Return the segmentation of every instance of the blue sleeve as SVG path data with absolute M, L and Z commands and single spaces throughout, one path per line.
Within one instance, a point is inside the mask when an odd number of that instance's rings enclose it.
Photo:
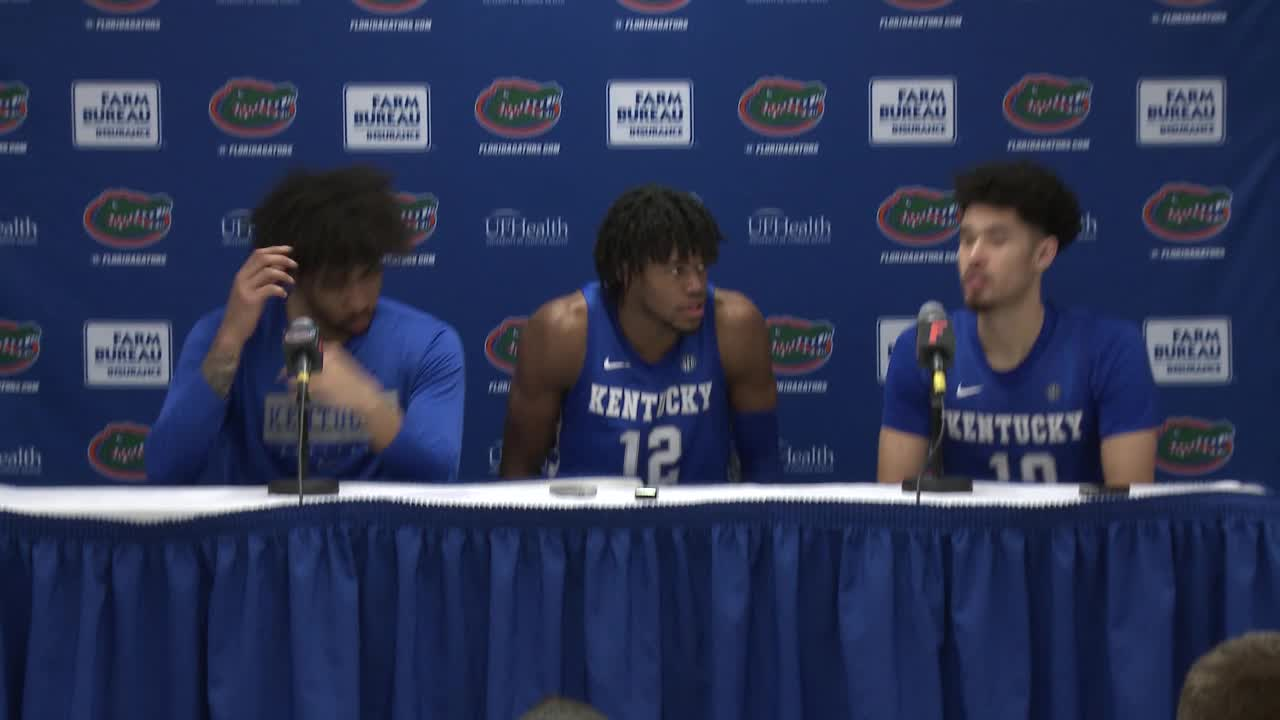
M 1117 322 L 1099 325 L 1095 337 L 1095 347 L 1091 383 L 1093 389 L 1100 439 L 1111 435 L 1154 428 L 1162 424 L 1159 414 L 1156 387 L 1146 352 L 1145 343 L 1139 330 L 1131 325 Z
M 192 328 L 183 345 L 161 410 L 147 437 L 144 455 L 147 482 L 166 485 L 180 485 L 196 483 L 206 466 L 225 421 L 228 401 L 213 390 L 204 377 L 201 368 L 221 321 L 221 311 L 201 318 Z
M 400 431 L 380 455 L 383 468 L 382 476 L 389 479 L 431 482 L 451 482 L 459 480 L 464 408 L 465 376 L 463 347 L 458 333 L 450 326 L 439 327 L 419 361 L 407 400 Z
M 764 411 L 745 413 L 735 413 L 733 417 L 734 444 L 739 460 L 742 480 L 746 482 L 759 483 L 777 482 L 782 480 L 778 422 L 776 408 Z
M 882 426 L 927 438 L 929 434 L 929 417 L 930 405 L 927 379 L 916 362 L 915 349 L 915 327 L 910 327 L 900 334 L 894 344 L 886 377 L 883 395 Z

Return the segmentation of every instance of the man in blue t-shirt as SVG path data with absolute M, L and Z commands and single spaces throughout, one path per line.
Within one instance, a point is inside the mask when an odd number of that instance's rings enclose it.
M 743 481 L 764 482 L 780 479 L 775 378 L 764 316 L 744 294 L 710 285 L 706 269 L 716 261 L 722 236 L 712 216 L 693 195 L 659 186 L 643 186 L 624 193 L 610 206 L 596 240 L 595 257 L 598 280 L 550 301 L 532 315 L 521 338 L 504 433 L 501 475 L 510 479 L 537 475 L 558 441 L 558 459 L 552 472 L 559 476 L 622 476 L 640 478 L 649 484 L 716 483 L 739 478 L 732 462 L 736 455 Z
M 254 212 L 255 249 L 235 276 L 226 305 L 201 317 L 186 338 L 162 409 L 147 438 L 145 458 L 148 481 L 158 484 L 262 484 L 296 475 L 298 418 L 291 379 L 284 377 L 283 337 L 292 320 L 306 315 L 315 321 L 323 342 L 322 369 L 311 376 L 310 473 L 331 478 L 450 481 L 458 478 L 464 399 L 463 349 L 455 329 L 433 316 L 380 295 L 383 257 L 411 249 L 411 237 L 386 175 L 372 168 L 353 167 L 322 173 L 295 172 L 274 188 Z
M 944 473 L 979 479 L 1028 482 L 1101 483 L 1114 486 L 1153 482 L 1158 425 L 1156 391 L 1140 331 L 1130 324 L 1041 302 L 1041 276 L 1080 231 L 1080 208 L 1074 194 L 1048 169 L 1025 162 L 988 164 L 959 175 L 954 196 L 960 212 L 958 267 L 966 307 L 950 315 L 956 342 L 954 362 L 948 372 L 941 432 Z M 898 483 L 924 470 L 930 430 L 930 378 L 917 362 L 914 326 L 896 339 L 886 379 L 877 473 L 880 482 Z

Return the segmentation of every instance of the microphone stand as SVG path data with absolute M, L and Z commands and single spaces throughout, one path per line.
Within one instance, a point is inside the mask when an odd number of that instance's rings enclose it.
M 972 478 L 966 476 L 945 474 L 943 468 L 943 459 L 942 444 L 944 429 L 943 417 L 945 393 L 945 383 L 941 383 L 940 391 L 936 381 L 934 388 L 930 395 L 930 441 L 923 472 L 915 477 L 903 480 L 902 487 L 904 492 L 916 492 L 916 504 L 920 504 L 920 492 L 972 492 Z
M 333 478 L 309 478 L 310 434 L 310 407 L 309 388 L 310 366 L 308 359 L 305 355 L 299 359 L 299 370 L 297 378 L 297 393 L 295 397 L 299 413 L 297 451 L 297 469 L 295 481 L 291 489 L 288 479 L 279 479 L 271 481 L 268 486 L 268 494 L 285 494 L 296 490 L 300 507 L 302 504 L 304 495 L 336 494 L 340 491 L 337 480 Z

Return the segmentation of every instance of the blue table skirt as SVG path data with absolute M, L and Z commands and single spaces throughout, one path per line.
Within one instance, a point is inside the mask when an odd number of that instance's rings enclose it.
M 854 504 L 748 503 L 624 510 L 482 510 L 359 501 L 240 513 L 176 523 L 146 525 L 0 515 L 0 716 L 35 720 L 461 718 L 512 719 L 550 693 L 588 700 L 614 718 L 817 718 L 1172 719 L 1183 676 L 1193 660 L 1220 640 L 1250 629 L 1280 627 L 1280 501 L 1267 497 L 1208 495 L 1117 501 L 1051 509 L 948 509 Z

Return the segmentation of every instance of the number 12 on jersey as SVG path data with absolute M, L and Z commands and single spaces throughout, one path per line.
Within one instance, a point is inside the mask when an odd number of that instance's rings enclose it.
M 618 441 L 624 446 L 623 475 L 629 477 L 641 477 L 639 472 L 640 452 L 643 446 L 647 453 L 647 465 L 644 480 L 649 485 L 673 484 L 678 481 L 679 470 L 678 466 L 682 451 L 682 446 L 680 429 L 673 425 L 657 425 L 648 430 L 647 436 L 638 430 L 630 430 L 623 432 Z

